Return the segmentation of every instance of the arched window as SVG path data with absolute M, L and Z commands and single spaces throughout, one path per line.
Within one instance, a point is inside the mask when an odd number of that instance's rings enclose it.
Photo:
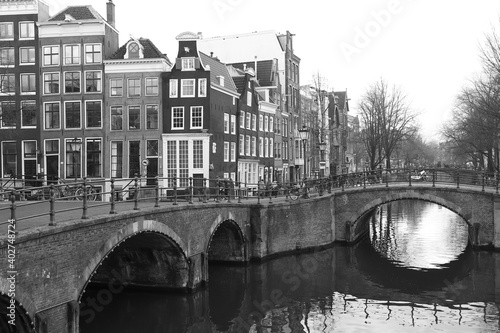
M 130 43 L 128 47 L 128 58 L 131 59 L 135 58 L 135 59 L 139 58 L 139 46 L 137 43 L 133 42 L 134 43 Z

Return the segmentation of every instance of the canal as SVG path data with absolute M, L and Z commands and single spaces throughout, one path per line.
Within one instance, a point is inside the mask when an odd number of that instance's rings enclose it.
M 80 329 L 81 333 L 120 332 L 338 332 L 425 332 L 429 331 L 452 332 L 499 332 L 500 278 L 500 253 L 472 251 L 468 245 L 467 225 L 459 216 L 443 207 L 423 201 L 407 200 L 382 205 L 362 218 L 368 229 L 366 237 L 354 246 L 336 245 L 326 249 L 318 249 L 305 253 L 285 256 L 243 266 L 210 265 L 208 286 L 192 294 L 175 293 L 166 291 L 120 290 L 107 299 L 96 301 L 101 294 L 99 287 L 90 285 L 81 302 Z

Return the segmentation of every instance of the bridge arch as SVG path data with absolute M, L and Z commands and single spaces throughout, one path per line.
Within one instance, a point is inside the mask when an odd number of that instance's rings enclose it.
M 16 328 L 17 328 L 19 332 L 30 332 L 35 330 L 34 322 L 35 315 L 38 311 L 36 306 L 33 302 L 30 297 L 28 297 L 19 284 L 16 284 L 15 293 Z M 10 319 L 7 315 L 9 310 L 7 308 L 10 304 L 10 299 L 9 295 L 10 283 L 6 278 L 0 276 L 0 308 L 1 306 L 0 314 L 2 318 L 0 321 L 0 332 L 9 332 L 10 324 L 7 323 Z
M 245 237 L 239 225 L 233 219 L 229 218 L 225 220 L 219 218 L 215 220 L 210 229 L 210 236 L 205 247 L 209 262 L 210 261 L 243 262 L 246 256 L 245 251 Z
M 390 193 L 372 200 L 361 207 L 354 213 L 350 217 L 347 221 L 350 222 L 349 235 L 350 240 L 355 240 L 356 237 L 361 234 L 360 228 L 363 227 L 359 222 L 361 221 L 361 217 L 378 206 L 391 202 L 401 200 L 420 200 L 434 203 L 444 207 L 452 211 L 461 217 L 466 223 L 469 228 L 472 228 L 470 221 L 470 212 L 466 211 L 455 203 L 441 197 L 431 194 L 427 194 L 411 191 L 401 193 Z
M 146 221 L 134 222 L 122 228 L 112 237 L 107 240 L 94 255 L 84 269 L 75 289 L 78 293 L 77 298 L 80 301 L 83 294 L 88 283 L 99 267 L 112 251 L 125 241 L 138 235 L 144 233 L 155 233 L 163 236 L 174 244 L 182 255 L 186 267 L 188 267 L 187 252 L 188 254 L 187 247 L 179 236 L 168 226 L 160 222 L 152 220 L 144 220 Z

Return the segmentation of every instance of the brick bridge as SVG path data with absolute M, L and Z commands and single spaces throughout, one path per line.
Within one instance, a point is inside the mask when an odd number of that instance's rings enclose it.
M 424 200 L 444 206 L 461 216 L 469 224 L 470 241 L 474 246 L 500 247 L 500 195 L 472 187 L 466 188 L 424 184 L 411 186 L 374 186 L 366 188 L 356 187 L 311 198 L 294 201 L 275 199 L 271 203 L 264 199 L 258 204 L 256 198 L 240 203 L 216 203 L 142 208 L 111 215 L 107 214 L 28 229 L 19 232 L 16 239 L 16 299 L 18 327 L 35 328 L 37 332 L 78 332 L 80 312 L 79 302 L 89 282 L 106 284 L 108 293 L 120 284 L 138 286 L 193 289 L 208 281 L 208 261 L 246 262 L 253 259 L 257 260 L 286 252 L 329 245 L 334 242 L 354 242 L 366 232 L 368 227 L 361 217 L 383 203 L 405 199 Z M 4 310 L 8 304 L 9 281 L 3 273 L 0 279 L 0 305 Z M 0 264 L 4 273 L 8 265 L 7 237 L 0 239 Z M 101 294 L 102 302 L 110 295 Z

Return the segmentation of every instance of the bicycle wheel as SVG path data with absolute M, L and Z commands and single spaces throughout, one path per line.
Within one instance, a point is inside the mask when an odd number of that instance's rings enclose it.
M 299 198 L 300 194 L 299 189 L 297 188 L 292 188 L 289 193 L 289 196 L 291 200 L 297 200 Z
M 88 187 L 87 189 L 87 193 L 86 197 L 87 201 L 95 201 L 96 197 L 96 194 L 93 188 Z M 83 193 L 84 195 L 83 187 L 79 187 L 75 192 L 75 194 L 76 200 L 81 201 L 83 200 Z

